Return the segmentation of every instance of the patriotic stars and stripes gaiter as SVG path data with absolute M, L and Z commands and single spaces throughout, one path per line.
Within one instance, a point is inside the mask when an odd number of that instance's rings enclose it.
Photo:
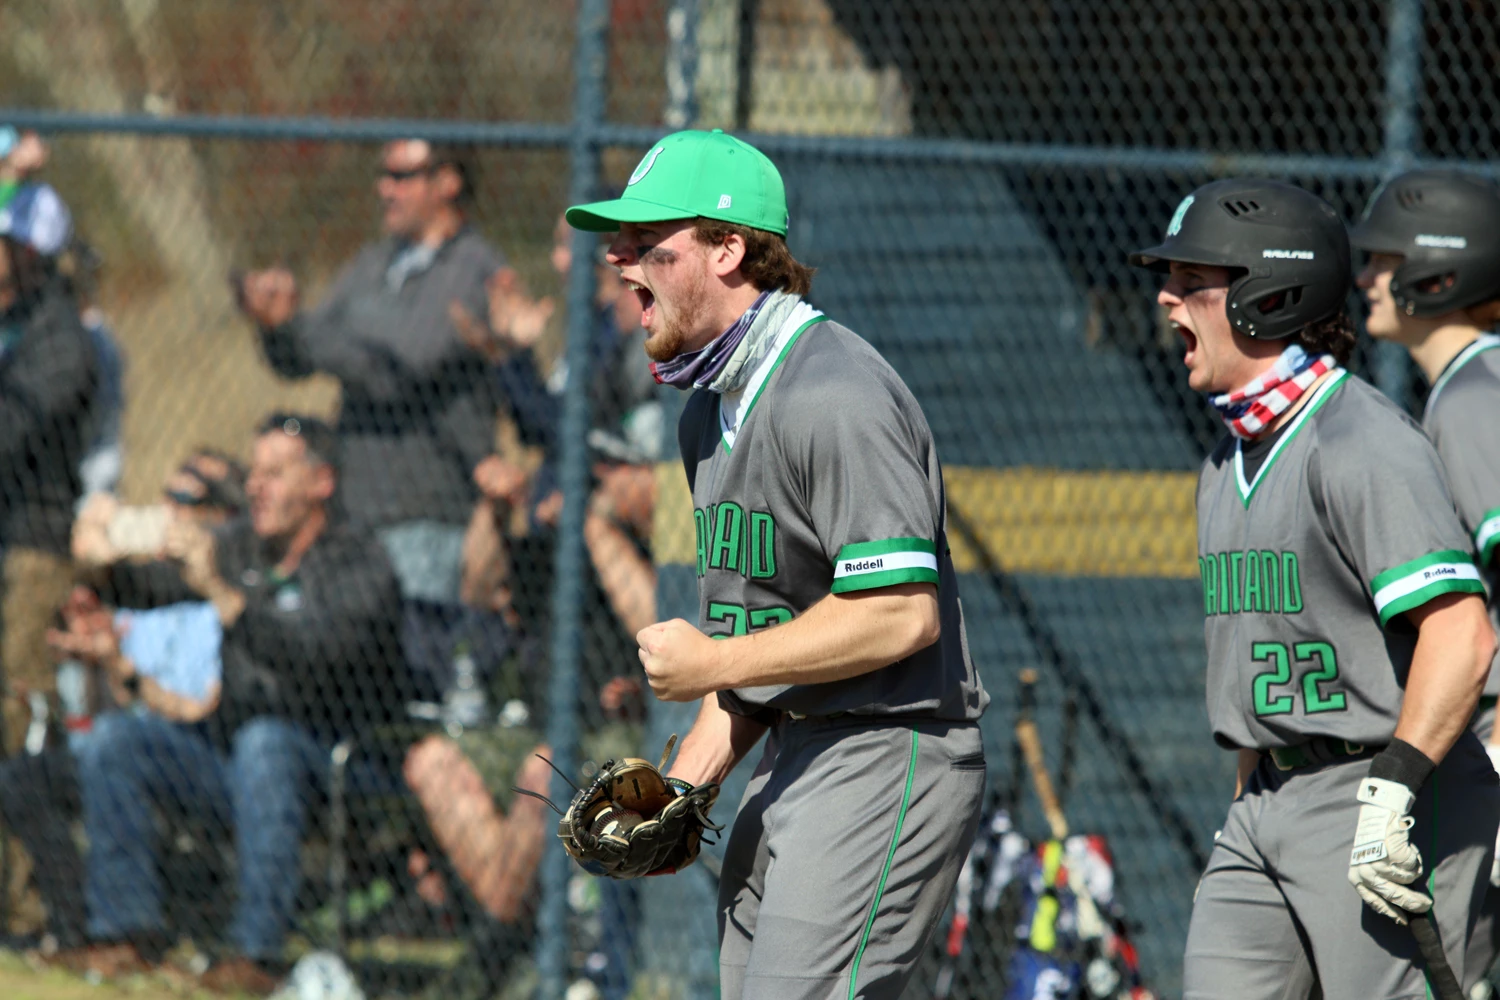
M 1209 402 L 1218 412 L 1232 435 L 1243 440 L 1252 440 L 1266 431 L 1279 415 L 1287 411 L 1318 378 L 1335 367 L 1336 361 L 1331 353 L 1312 358 L 1299 344 L 1292 344 L 1285 349 L 1272 368 L 1243 387 L 1232 392 L 1209 397 Z

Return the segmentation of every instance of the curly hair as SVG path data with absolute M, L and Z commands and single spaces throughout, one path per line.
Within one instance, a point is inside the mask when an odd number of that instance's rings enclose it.
M 1470 322 L 1481 329 L 1490 330 L 1500 324 L 1500 299 L 1493 299 L 1468 308 L 1465 312 Z
M 1309 355 L 1332 354 L 1340 366 L 1348 362 L 1357 343 L 1358 335 L 1356 328 L 1347 310 L 1342 310 L 1334 316 L 1308 325 L 1297 336 L 1298 341 Z
M 809 294 L 813 277 L 816 269 L 798 262 L 792 255 L 783 238 L 776 234 L 733 223 L 699 217 L 693 223 L 694 238 L 701 244 L 710 247 L 718 246 L 731 235 L 739 236 L 747 247 L 739 270 L 749 282 L 760 291 L 780 290 L 803 297 Z

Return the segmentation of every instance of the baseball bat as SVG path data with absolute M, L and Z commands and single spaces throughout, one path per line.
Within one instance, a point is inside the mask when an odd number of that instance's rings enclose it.
M 975 555 L 980 568 L 1006 607 L 1020 620 L 1029 642 L 1071 693 L 1119 764 L 1122 776 L 1145 798 L 1164 829 L 1171 835 L 1197 872 L 1206 868 L 1208 857 L 1200 842 L 1201 837 L 1168 792 L 1153 780 L 1144 756 L 1129 733 L 1114 720 L 1106 703 L 1085 672 L 1072 659 L 1019 582 L 1003 568 L 989 545 L 982 539 L 966 514 L 949 497 L 945 522 Z
M 1069 825 L 1045 761 L 1039 730 L 1032 716 L 1035 700 L 1035 685 L 1038 679 L 1037 670 L 1026 668 L 1019 673 L 1020 693 L 1016 735 L 1053 838 L 1060 844 L 1068 838 Z M 1078 910 L 1078 927 L 1080 932 L 1102 933 L 1103 920 L 1079 870 L 1070 866 L 1068 872 L 1068 886 L 1073 893 Z
M 1038 678 L 1037 672 L 1029 668 L 1021 671 L 1019 677 L 1022 687 L 1021 710 L 1016 723 L 1016 737 L 1021 749 L 1053 838 L 1060 841 L 1067 839 L 1069 828 L 1059 797 L 1046 766 L 1039 730 L 1030 713 L 1030 705 L 1034 702 L 1033 688 Z
M 1409 914 L 1409 928 L 1417 943 L 1424 962 L 1427 978 L 1437 1000 L 1465 1000 L 1461 984 L 1448 962 L 1443 950 L 1434 918 L 1430 912 L 1419 914 Z

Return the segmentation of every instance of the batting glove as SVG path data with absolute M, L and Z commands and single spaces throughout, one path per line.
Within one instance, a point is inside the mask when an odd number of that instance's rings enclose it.
M 1420 851 L 1410 842 L 1409 832 L 1415 821 L 1409 814 L 1416 797 L 1410 789 L 1398 782 L 1377 778 L 1366 778 L 1361 781 L 1356 798 L 1361 802 L 1348 875 L 1349 880 L 1366 904 L 1376 911 L 1403 925 L 1407 923 L 1407 913 L 1424 913 L 1432 906 L 1431 898 L 1407 887 L 1423 872 Z

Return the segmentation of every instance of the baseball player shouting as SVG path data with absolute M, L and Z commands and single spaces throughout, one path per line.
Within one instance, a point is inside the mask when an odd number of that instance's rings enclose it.
M 1421 422 L 1446 466 L 1448 482 L 1462 520 L 1473 541 L 1477 561 L 1489 580 L 1491 622 L 1500 627 L 1494 582 L 1495 554 L 1500 545 L 1500 425 L 1494 418 L 1500 406 L 1500 338 L 1487 332 L 1500 318 L 1500 189 L 1490 180 L 1453 171 L 1423 170 L 1403 174 L 1382 186 L 1351 233 L 1351 245 L 1369 254 L 1356 282 L 1369 302 L 1368 333 L 1404 345 L 1431 385 Z M 1492 666 L 1480 712 L 1475 715 L 1475 731 L 1487 744 L 1492 738 L 1500 673 Z M 1500 747 L 1489 747 L 1492 759 L 1500 758 Z
M 569 208 L 566 220 L 580 230 L 619 231 L 607 255 L 642 299 L 646 347 L 658 381 L 691 391 L 678 431 L 695 510 L 700 622 L 667 621 L 639 633 L 640 656 L 653 691 L 665 701 L 704 701 L 670 775 L 691 784 L 719 781 L 766 735 L 766 746 L 728 840 L 719 897 L 721 987 L 724 998 L 897 998 L 952 893 L 977 825 L 986 770 L 976 721 L 988 700 L 968 656 L 957 585 L 945 538 L 943 478 L 928 424 L 909 389 L 873 347 L 807 303 L 812 271 L 792 258 L 784 242 L 788 219 L 782 178 L 768 157 L 723 132 L 684 131 L 663 138 L 643 157 L 621 199 Z
M 1445 485 L 1440 460 L 1421 430 L 1378 392 L 1340 367 L 1356 341 L 1345 307 L 1351 260 L 1344 226 L 1330 205 L 1296 187 L 1269 181 L 1225 180 L 1200 187 L 1180 203 L 1161 245 L 1131 255 L 1131 262 L 1169 275 L 1158 299 L 1185 342 L 1190 385 L 1208 396 L 1231 431 L 1202 467 L 1198 490 L 1199 551 L 1208 656 L 1207 705 L 1216 743 L 1239 752 L 1239 786 L 1196 896 L 1184 959 L 1187 998 L 1306 998 L 1318 984 L 1326 1000 L 1421 997 L 1426 994 L 1408 914 L 1433 910 L 1449 963 L 1466 986 L 1481 978 L 1494 954 L 1488 935 L 1473 932 L 1486 893 L 1494 833 L 1500 824 L 1500 781 L 1469 724 L 1496 649 L 1469 543 Z

